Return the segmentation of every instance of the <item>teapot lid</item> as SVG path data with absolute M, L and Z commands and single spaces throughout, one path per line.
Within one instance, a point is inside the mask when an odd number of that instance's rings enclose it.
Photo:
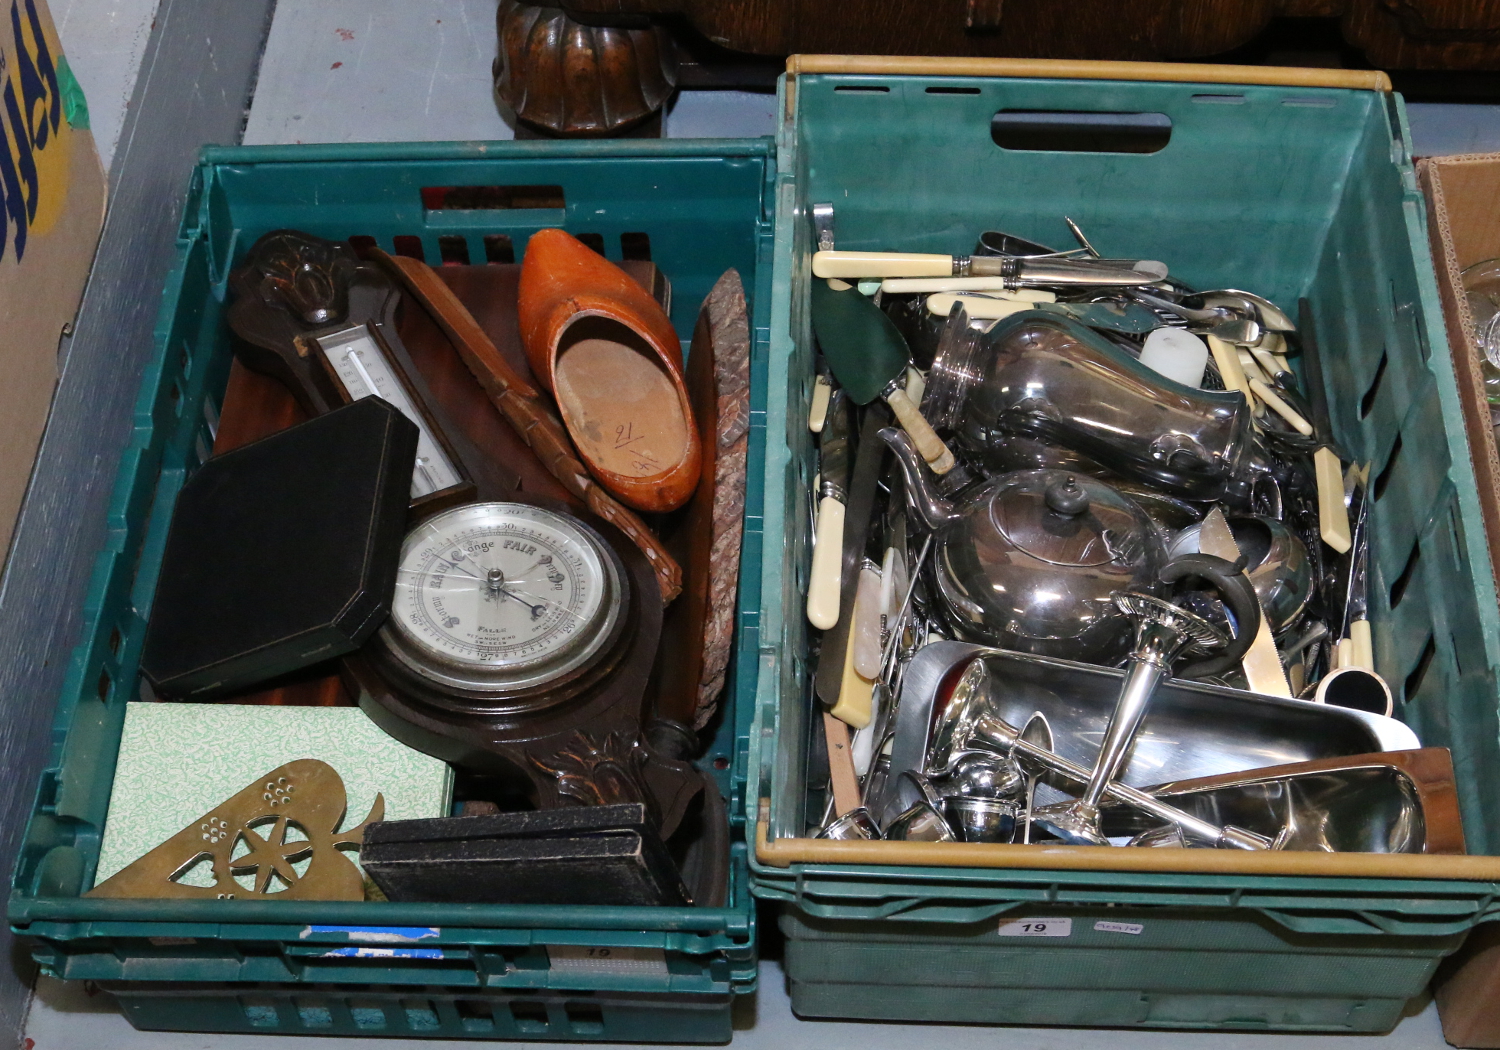
M 1110 486 L 1085 475 L 1059 470 L 1018 471 L 998 479 L 999 486 L 992 496 L 989 511 L 994 527 L 1015 547 L 1040 561 L 1061 566 L 1094 567 L 1114 562 L 1130 566 L 1149 550 L 1149 521 L 1136 505 Z

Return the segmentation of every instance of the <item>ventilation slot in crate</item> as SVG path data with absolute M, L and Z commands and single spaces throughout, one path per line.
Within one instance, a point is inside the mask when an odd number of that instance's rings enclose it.
M 512 239 L 506 234 L 489 234 L 484 236 L 483 241 L 485 247 L 486 261 L 493 264 L 513 264 L 515 260 L 515 254 Z
M 526 1000 L 510 1002 L 509 1008 L 517 1031 L 524 1034 L 541 1034 L 547 1032 L 550 1024 L 546 1006 L 543 1002 Z

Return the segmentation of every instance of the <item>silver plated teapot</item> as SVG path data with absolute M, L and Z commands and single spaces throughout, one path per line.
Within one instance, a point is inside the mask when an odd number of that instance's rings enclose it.
M 1130 650 L 1132 624 L 1111 599 L 1115 591 L 1157 592 L 1165 556 L 1162 534 L 1137 504 L 1100 480 L 1063 470 L 1042 469 L 1011 472 L 979 483 L 954 502 L 937 496 L 924 463 L 904 432 L 890 428 L 880 431 L 900 462 L 911 508 L 934 532 L 933 568 L 940 605 L 954 630 L 964 639 L 1034 654 L 1101 664 L 1115 663 Z

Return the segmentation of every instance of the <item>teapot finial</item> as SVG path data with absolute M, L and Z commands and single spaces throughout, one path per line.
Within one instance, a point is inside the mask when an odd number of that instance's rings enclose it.
M 959 517 L 952 503 L 937 495 L 930 482 L 927 465 L 904 430 L 887 427 L 879 430 L 879 435 L 895 453 L 905 481 L 908 503 L 929 529 L 935 530 Z
M 1045 490 L 1044 499 L 1047 507 L 1054 512 L 1065 517 L 1076 517 L 1086 512 L 1089 508 L 1089 500 L 1087 492 L 1080 486 L 1072 474 L 1049 484 Z

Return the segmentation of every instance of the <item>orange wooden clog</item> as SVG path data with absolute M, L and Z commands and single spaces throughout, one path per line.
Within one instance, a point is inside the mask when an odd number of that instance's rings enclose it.
M 630 506 L 648 512 L 670 511 L 687 502 L 698 482 L 701 459 L 699 438 L 683 380 L 681 347 L 671 322 L 651 295 L 622 270 L 562 230 L 548 228 L 531 236 L 523 256 L 519 292 L 519 325 L 528 360 L 538 381 L 554 394 L 564 422 L 586 466 L 600 484 Z

